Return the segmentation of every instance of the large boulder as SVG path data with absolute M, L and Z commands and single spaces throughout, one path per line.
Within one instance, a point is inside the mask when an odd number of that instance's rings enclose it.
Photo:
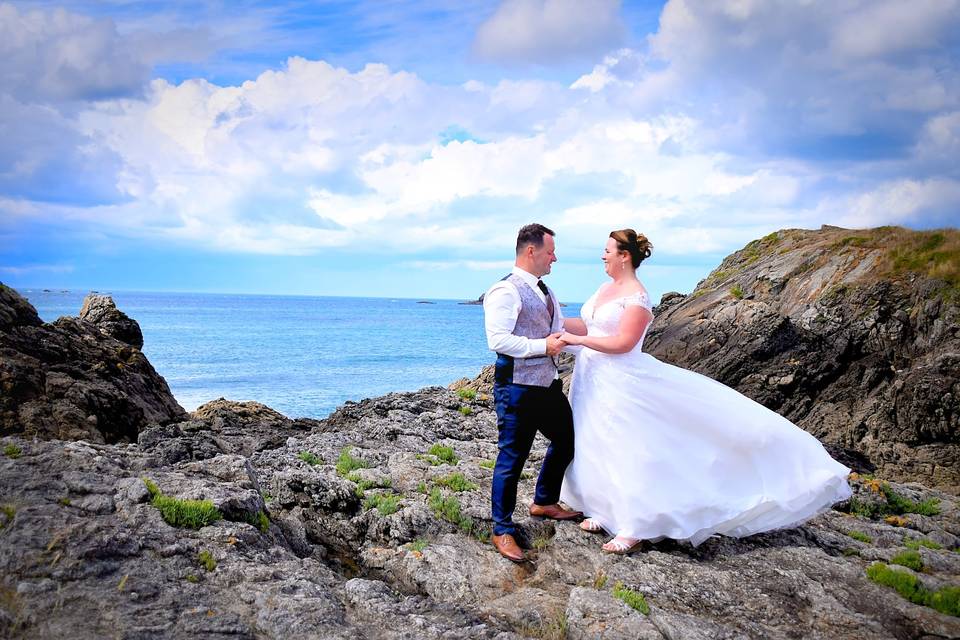
M 126 340 L 132 340 L 131 323 L 138 333 L 140 328 L 109 303 L 89 299 L 83 304 L 88 316 L 99 324 L 65 316 L 52 323 L 43 323 L 32 306 L 12 289 L 0 282 L 0 435 L 18 434 L 45 439 L 82 439 L 95 442 L 133 442 L 147 425 L 170 423 L 185 419 L 186 413 L 173 397 L 165 380 L 154 369 L 138 347 L 115 338 L 102 330 L 103 326 L 120 331 Z

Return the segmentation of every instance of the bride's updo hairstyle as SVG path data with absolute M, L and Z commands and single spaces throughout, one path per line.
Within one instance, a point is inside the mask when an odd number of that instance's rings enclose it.
M 643 260 L 649 257 L 652 251 L 652 244 L 643 234 L 639 234 L 632 229 L 628 228 L 611 232 L 609 237 L 613 238 L 617 242 L 618 250 L 629 252 L 633 268 L 637 268 Z

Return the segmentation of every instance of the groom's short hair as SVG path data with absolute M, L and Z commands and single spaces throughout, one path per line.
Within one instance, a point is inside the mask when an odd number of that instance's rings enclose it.
M 516 248 L 516 254 L 519 255 L 527 245 L 531 244 L 538 248 L 543 247 L 543 240 L 545 233 L 555 237 L 555 232 L 541 224 L 533 223 L 524 226 L 519 230 Z

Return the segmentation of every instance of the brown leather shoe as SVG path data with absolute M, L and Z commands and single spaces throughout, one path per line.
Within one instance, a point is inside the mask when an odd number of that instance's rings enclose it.
M 504 534 L 502 535 L 493 535 L 491 538 L 493 544 L 499 553 L 506 558 L 514 562 L 521 562 L 525 559 L 523 552 L 516 542 L 514 538 L 511 534 Z
M 534 503 L 529 506 L 529 514 L 535 518 L 547 518 L 564 521 L 581 519 L 583 516 L 583 512 L 568 510 L 563 508 L 558 504 L 542 506 Z

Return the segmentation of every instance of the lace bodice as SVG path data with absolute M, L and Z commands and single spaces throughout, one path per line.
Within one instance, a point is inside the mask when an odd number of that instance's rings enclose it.
M 620 320 L 624 310 L 629 306 L 641 306 L 652 311 L 652 307 L 648 294 L 644 291 L 611 299 L 596 307 L 596 303 L 600 290 L 597 290 L 584 304 L 581 309 L 581 316 L 588 330 L 588 335 L 599 336 L 609 336 L 618 333 Z M 633 351 L 637 353 L 641 350 L 646 331 Z

